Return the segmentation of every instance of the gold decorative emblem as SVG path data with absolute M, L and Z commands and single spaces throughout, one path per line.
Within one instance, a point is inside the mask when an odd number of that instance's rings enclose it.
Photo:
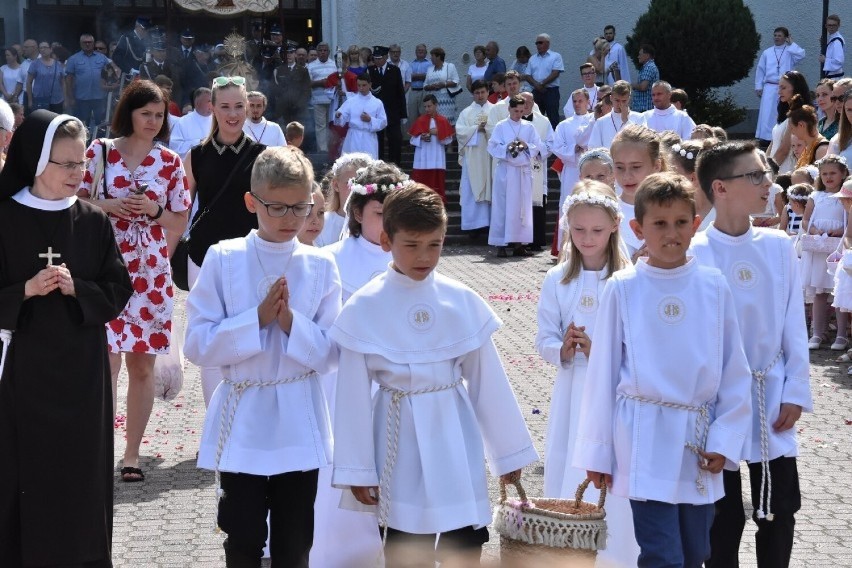
M 435 319 L 435 313 L 431 306 L 424 304 L 416 304 L 409 309 L 408 314 L 408 320 L 411 327 L 417 331 L 427 331 L 433 327 Z
M 731 271 L 733 277 L 732 280 L 737 287 L 747 289 L 752 288 L 757 285 L 759 278 L 759 274 L 755 268 L 750 263 L 744 262 L 737 262 L 732 266 Z
M 681 322 L 685 316 L 685 307 L 683 301 L 679 298 L 670 295 L 669 297 L 663 298 L 658 305 L 658 315 L 663 322 L 671 324 L 677 324 Z

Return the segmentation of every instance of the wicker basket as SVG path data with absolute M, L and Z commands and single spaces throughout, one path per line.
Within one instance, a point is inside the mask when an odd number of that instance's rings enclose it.
M 824 235 L 818 235 L 802 234 L 800 239 L 802 250 L 807 252 L 830 253 L 836 250 L 841 241 L 841 237 L 831 237 Z
M 593 566 L 597 550 L 605 549 L 606 537 L 606 527 L 604 506 L 607 489 L 603 483 L 598 504 L 583 502 L 582 497 L 589 483 L 588 479 L 581 483 L 573 499 L 528 499 L 519 479 L 512 482 L 518 493 L 520 500 L 507 500 L 506 486 L 508 482 L 500 481 L 500 504 L 494 509 L 493 528 L 501 535 L 501 567 L 572 567 Z

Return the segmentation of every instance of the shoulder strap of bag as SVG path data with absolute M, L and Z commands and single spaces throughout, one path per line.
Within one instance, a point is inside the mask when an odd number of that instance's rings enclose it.
M 186 234 L 189 236 L 194 228 L 205 216 L 224 193 L 233 177 L 243 164 L 250 154 L 253 144 L 249 144 L 248 148 L 245 148 L 245 153 L 240 158 L 218 191 L 200 214 L 196 218 L 195 220 L 189 228 Z

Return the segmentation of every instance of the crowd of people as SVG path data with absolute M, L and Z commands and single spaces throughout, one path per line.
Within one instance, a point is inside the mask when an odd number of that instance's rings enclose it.
M 216 49 L 209 55 L 247 74 L 213 72 L 193 87 L 189 70 L 170 78 L 159 55 L 143 60 L 150 23 L 142 18 L 106 58 L 91 35 L 81 36 L 81 51 L 61 63 L 52 45 L 26 40 L 30 60 L 25 90 L 4 85 L 0 127 L 9 150 L 0 177 L 0 322 L 3 342 L 0 409 L 0 565 L 111 565 L 113 435 L 119 370 L 127 365 L 127 442 L 118 478 L 129 483 L 145 481 L 139 450 L 154 400 L 154 361 L 171 350 L 176 276 L 186 274 L 186 357 L 200 368 L 206 415 L 197 466 L 214 472 L 227 566 L 258 566 L 267 542 L 274 560 L 288 566 L 369 566 L 383 555 L 386 565 L 478 560 L 491 517 L 484 463 L 507 484 L 538 457 L 491 336 L 502 324 L 491 308 L 467 286 L 436 272 L 447 228 L 446 147 L 457 139 L 461 166 L 462 229 L 487 236 L 497 258 L 531 255 L 548 244 L 544 229 L 548 164 L 560 177 L 559 227 L 551 245 L 558 262 L 542 281 L 535 347 L 556 369 L 545 449 L 545 497 L 571 498 L 582 478 L 607 487 L 608 546 L 597 559 L 614 566 L 736 566 L 745 521 L 739 462 L 748 462 L 760 564 L 789 566 L 800 499 L 795 422 L 812 409 L 807 351 L 825 346 L 833 306 L 837 333 L 831 347 L 849 362 L 848 315 L 852 308 L 852 183 L 848 164 L 852 143 L 852 79 L 825 76 L 816 87 L 817 109 L 803 74 L 787 68 L 760 97 L 778 97 L 770 145 L 728 140 L 723 128 L 695 124 L 683 107 L 685 95 L 660 78 L 651 44 L 642 44 L 636 83 L 609 25 L 582 67 L 563 120 L 558 107 L 562 61 L 545 33 L 508 69 L 495 42 L 476 47 L 467 85 L 475 101 L 458 113 L 453 99 L 463 81 L 441 47 L 416 46 L 417 59 L 403 65 L 400 46 L 348 50 L 340 68 L 321 42 L 314 63 L 294 45 L 294 66 L 266 64 L 278 56 L 258 37 L 259 74 Z M 107 137 L 88 137 L 85 123 L 97 124 L 101 105 L 91 94 L 107 73 L 120 88 Z M 328 172 L 316 174 L 300 145 L 310 137 L 335 154 Z M 202 70 L 191 32 L 184 31 L 180 54 Z M 411 175 L 400 170 L 400 147 L 405 137 L 415 150 Z M 63 466 L 63 482 L 30 450 L 37 446 Z M 793 46 L 786 28 L 777 29 L 774 47 Z M 192 110 L 176 119 L 171 111 L 184 96 Z M 312 105 L 293 102 L 293 89 L 303 88 Z M 278 91 L 260 88 L 267 70 Z M 23 92 L 30 114 L 15 115 Z

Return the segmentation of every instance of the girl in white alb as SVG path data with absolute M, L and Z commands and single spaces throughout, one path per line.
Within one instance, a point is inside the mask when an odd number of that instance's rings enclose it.
M 660 152 L 660 137 L 656 132 L 644 126 L 629 123 L 616 135 L 612 143 L 610 152 L 615 166 L 615 177 L 617 185 L 621 190 L 619 202 L 623 216 L 621 223 L 621 235 L 631 256 L 631 261 L 635 263 L 638 258 L 644 254 L 644 242 L 636 237 L 629 225 L 629 221 L 634 218 L 634 205 L 635 193 L 642 181 L 649 175 L 666 169 L 666 163 Z
M 324 223 L 323 230 L 314 242 L 314 246 L 321 247 L 333 244 L 341 240 L 348 231 L 346 228 L 347 218 L 345 207 L 349 194 L 348 182 L 355 174 L 357 170 L 370 164 L 373 160 L 368 154 L 360 152 L 352 152 L 341 156 L 335 161 L 330 171 L 331 177 L 330 184 L 326 196 L 326 205 L 324 215 Z
M 578 183 L 563 205 L 560 222 L 566 245 L 567 259 L 549 270 L 543 284 L 538 307 L 538 329 L 535 346 L 544 359 L 557 367 L 547 431 L 545 453 L 544 497 L 571 498 L 586 475 L 586 471 L 571 467 L 571 463 L 586 378 L 586 370 L 600 294 L 611 273 L 631 265 L 620 247 L 619 225 L 621 213 L 615 193 L 609 186 L 597 181 L 584 180 Z M 597 566 L 629 566 L 634 563 L 639 551 L 633 533 L 630 506 L 627 500 L 608 496 L 606 505 L 608 525 L 608 548 L 598 552 Z M 598 491 L 590 487 L 584 497 L 584 501 L 595 502 L 598 498 Z
M 389 192 L 402 187 L 408 182 L 408 177 L 395 165 L 380 161 L 374 161 L 368 166 L 359 170 L 349 183 L 350 192 L 346 206 L 349 236 L 325 248 L 335 257 L 341 276 L 344 304 L 351 295 L 376 276 L 385 272 L 391 259 L 390 253 L 384 251 L 379 243 L 382 227 L 382 203 Z
M 844 159 L 835 155 L 830 155 L 819 162 L 819 177 L 816 182 L 816 190 L 809 196 L 801 226 L 803 233 L 811 235 L 826 235 L 832 237 L 843 237 L 846 224 L 846 214 L 842 205 L 835 196 L 849 171 Z M 813 334 L 809 342 L 809 349 L 819 349 L 826 340 L 829 305 L 829 298 L 834 289 L 834 279 L 827 271 L 826 259 L 829 253 L 804 250 L 801 257 L 802 281 L 806 303 L 812 303 Z M 847 313 L 839 312 L 837 316 L 837 334 L 831 350 L 845 351 L 848 347 L 846 336 L 848 317 Z

